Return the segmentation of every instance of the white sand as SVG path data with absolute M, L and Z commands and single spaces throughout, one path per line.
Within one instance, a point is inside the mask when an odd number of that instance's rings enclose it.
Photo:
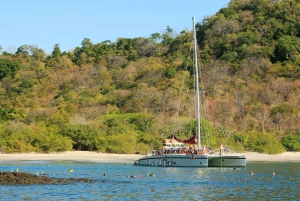
M 101 153 L 86 151 L 70 151 L 61 153 L 41 154 L 34 153 L 14 154 L 0 154 L 0 162 L 3 161 L 72 161 L 93 162 L 100 162 L 123 163 L 132 163 L 136 160 L 142 157 L 144 155 L 132 154 L 113 154 Z M 245 152 L 247 162 L 300 162 L 300 152 L 285 152 L 281 154 L 274 155 L 266 154 L 261 154 L 253 152 Z
M 262 154 L 254 152 L 247 152 L 245 153 L 247 162 L 300 162 L 300 152 L 285 152 L 281 154 L 277 154 L 273 155 L 269 154 Z
M 93 162 L 102 162 L 123 163 L 132 163 L 136 160 L 142 157 L 142 155 L 132 154 L 114 154 L 100 153 L 88 151 L 66 151 L 68 152 L 56 153 L 44 154 L 34 153 L 12 154 L 0 154 L 0 162 L 3 161 L 72 161 Z

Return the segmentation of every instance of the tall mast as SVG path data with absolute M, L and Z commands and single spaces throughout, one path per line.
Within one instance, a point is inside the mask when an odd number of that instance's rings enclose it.
M 201 148 L 201 144 L 200 127 L 200 102 L 199 81 L 198 68 L 198 64 L 197 43 L 196 36 L 195 23 L 195 19 L 193 16 L 193 26 L 194 50 L 194 61 L 195 69 L 196 93 L 196 104 L 197 120 L 197 124 L 198 142 L 198 148 Z

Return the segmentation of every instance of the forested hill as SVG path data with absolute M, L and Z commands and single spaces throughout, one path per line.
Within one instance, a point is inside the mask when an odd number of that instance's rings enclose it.
M 159 149 L 162 138 L 170 137 L 174 134 L 186 139 L 195 133 L 194 104 L 194 78 L 193 63 L 191 59 L 192 32 L 188 30 L 181 31 L 179 35 L 170 27 L 163 33 L 152 33 L 149 38 L 119 38 L 116 42 L 106 41 L 94 44 L 89 38 L 84 38 L 80 46 L 69 52 L 60 52 L 59 43 L 55 45 L 51 55 L 46 55 L 43 50 L 33 45 L 23 45 L 14 52 L 1 51 L 0 62 L 0 152 L 47 152 L 71 150 L 89 150 L 119 153 L 133 153 L 153 149 Z M 270 153 L 279 153 L 285 150 L 300 151 L 300 52 L 300 0 L 232 0 L 227 6 L 214 15 L 206 18 L 196 26 L 201 59 L 209 90 L 201 102 L 204 113 L 202 117 L 202 143 L 217 148 L 219 143 L 224 143 L 236 150 L 247 150 Z M 206 107 L 209 93 L 218 132 L 214 131 L 210 112 Z M 189 25 L 191 19 L 186 19 Z

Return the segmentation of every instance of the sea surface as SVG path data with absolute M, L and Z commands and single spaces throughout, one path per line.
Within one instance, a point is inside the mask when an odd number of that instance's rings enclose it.
M 114 163 L 103 163 L 57 162 L 38 161 L 34 162 L 0 162 L 0 171 L 9 171 L 18 169 L 19 172 L 26 172 L 34 174 L 45 172 L 49 177 L 60 178 L 87 178 L 97 180 L 95 183 L 81 183 L 46 185 L 0 185 L 0 200 L 18 201 L 23 200 L 29 201 L 30 200 L 85 200 L 89 201 L 94 200 L 139 200 L 207 200 L 253 200 L 257 201 L 262 200 L 300 200 L 300 163 L 248 163 L 245 168 L 174 168 L 133 166 L 132 164 Z M 147 176 L 150 172 L 154 175 L 151 177 Z M 74 172 L 68 172 L 70 168 Z M 277 172 L 275 177 L 273 171 Z M 250 175 L 251 170 L 254 174 Z

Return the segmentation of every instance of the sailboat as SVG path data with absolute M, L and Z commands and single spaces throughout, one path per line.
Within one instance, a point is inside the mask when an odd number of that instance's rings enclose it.
M 238 153 L 235 152 L 229 149 L 228 149 L 226 145 L 221 144 L 219 149 L 213 151 L 211 150 L 207 150 L 208 156 L 208 167 L 245 167 L 246 165 L 246 155 Z M 196 86 L 197 98 L 198 104 L 197 102 L 198 122 L 198 128 L 200 128 L 200 110 L 199 105 L 200 107 L 199 100 L 199 96 L 198 75 L 198 69 L 196 64 Z M 201 147 L 200 142 L 200 129 L 198 129 L 199 134 L 198 143 L 199 143 L 198 147 Z M 195 60 L 197 63 L 197 56 L 195 51 Z M 195 44 L 195 50 L 197 50 L 196 41 Z M 206 92 L 208 95 L 208 91 L 206 86 Z M 196 38 L 195 34 L 194 32 L 194 37 Z M 212 107 L 209 108 L 212 110 Z M 202 75 L 203 77 L 204 79 L 204 75 Z M 206 149 L 205 147 L 202 149 Z M 195 31 L 195 26 L 194 29 Z
M 205 148 L 206 147 L 201 148 L 200 118 L 200 99 L 198 67 L 198 60 L 196 35 L 195 26 L 195 18 L 193 18 L 193 24 L 194 58 L 195 75 L 196 93 L 196 102 L 197 124 L 197 134 L 189 139 L 187 140 L 181 140 L 175 136 L 174 139 L 164 139 L 162 145 L 163 147 L 161 151 L 155 152 L 151 154 L 141 158 L 134 163 L 135 165 L 144 166 L 152 166 L 175 167 L 246 167 L 246 156 L 232 151 L 221 145 L 219 149 L 212 151 Z M 186 147 L 185 144 L 194 145 L 194 148 L 190 147 Z M 197 147 L 195 146 L 197 143 Z
M 162 150 L 154 152 L 149 155 L 146 153 L 147 155 L 135 161 L 134 165 L 143 166 L 151 166 L 174 167 L 208 167 L 208 155 L 199 153 L 199 148 L 201 147 L 200 140 L 200 99 L 199 95 L 198 74 L 197 49 L 196 35 L 195 26 L 195 18 L 193 18 L 193 35 L 194 35 L 193 39 L 194 43 L 194 63 L 196 75 L 196 88 L 197 122 L 197 126 L 198 134 L 189 139 L 190 140 L 183 141 L 179 139 L 164 139 L 162 143 Z M 186 147 L 184 143 L 187 143 L 195 145 L 197 140 L 198 147 L 194 146 L 195 147 Z
M 246 165 L 246 155 L 238 153 L 235 152 L 229 149 L 228 149 L 226 145 L 221 144 L 219 149 L 213 151 L 208 149 L 205 146 L 201 149 L 206 153 L 208 154 L 208 167 L 245 167 Z M 199 88 L 198 71 L 197 56 L 198 58 L 197 49 L 196 37 L 195 28 L 195 23 L 193 19 L 194 29 L 194 41 L 195 61 L 196 81 L 196 86 L 197 106 L 196 110 L 197 108 L 198 138 L 198 147 L 201 148 L 201 143 L 200 124 L 200 99 L 199 92 L 200 94 Z M 208 93 L 207 86 L 205 90 L 208 95 Z M 204 75 L 201 76 L 204 78 Z M 212 107 L 209 108 L 212 110 Z M 183 140 L 178 140 L 181 141 Z

